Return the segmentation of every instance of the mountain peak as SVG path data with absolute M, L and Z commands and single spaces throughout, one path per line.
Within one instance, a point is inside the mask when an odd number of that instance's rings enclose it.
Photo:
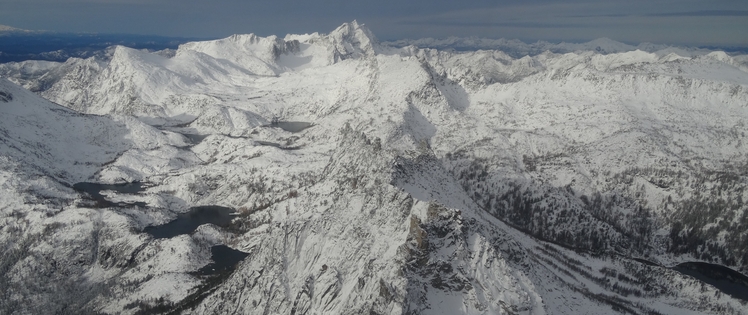
M 346 22 L 340 25 L 333 33 L 338 32 L 342 32 L 348 30 L 364 29 L 365 30 L 370 33 L 369 29 L 364 25 L 366 24 L 358 23 L 357 20 L 354 20 L 350 22 Z
M 328 36 L 333 43 L 337 54 L 336 59 L 346 59 L 363 55 L 369 55 L 374 53 L 374 46 L 377 42 L 376 38 L 373 34 L 364 24 L 359 24 L 355 19 L 354 21 L 343 24 L 329 34 Z
M 601 37 L 588 42 L 583 45 L 589 46 L 585 48 L 599 52 L 604 53 L 614 53 L 627 51 L 631 51 L 636 49 L 635 47 L 621 42 L 616 41 L 606 37 Z

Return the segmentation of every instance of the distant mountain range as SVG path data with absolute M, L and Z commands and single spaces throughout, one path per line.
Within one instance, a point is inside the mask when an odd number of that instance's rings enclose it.
M 0 63 L 29 60 L 64 61 L 71 57 L 86 58 L 97 55 L 106 56 L 105 49 L 116 44 L 132 48 L 156 51 L 166 49 L 176 49 L 180 44 L 193 41 L 206 40 L 205 38 L 171 37 L 151 35 L 80 33 L 69 33 L 48 31 L 26 30 L 0 24 Z M 520 58 L 527 55 L 533 56 L 548 51 L 555 53 L 563 53 L 583 51 L 595 51 L 602 54 L 617 53 L 636 50 L 651 52 L 668 50 L 681 56 L 692 56 L 719 50 L 734 54 L 746 54 L 748 47 L 691 47 L 646 43 L 635 45 L 626 44 L 607 38 L 601 38 L 581 43 L 554 43 L 543 41 L 528 43 L 515 39 L 496 39 L 473 37 L 450 37 L 446 38 L 403 39 L 383 42 L 380 44 L 395 47 L 416 46 L 420 48 L 430 48 L 442 50 L 470 51 L 481 50 L 499 50 L 514 58 Z
M 187 42 L 197 40 L 197 38 L 184 38 L 144 35 L 120 34 L 72 33 L 67 33 L 48 31 L 37 31 L 25 30 L 3 25 L 0 25 L 0 63 L 28 60 L 64 61 L 71 57 L 86 58 L 101 54 L 108 47 L 115 45 L 121 45 L 139 49 L 157 50 L 170 49 L 176 49 L 178 45 Z
M 429 38 L 419 39 L 406 39 L 384 42 L 384 44 L 396 47 L 403 47 L 413 45 L 422 48 L 430 48 L 442 50 L 470 51 L 481 50 L 499 50 L 515 58 L 520 58 L 527 55 L 534 56 L 547 51 L 555 53 L 565 53 L 585 51 L 593 51 L 603 54 L 618 53 L 636 50 L 640 50 L 648 52 L 667 51 L 675 53 L 681 56 L 690 56 L 702 54 L 716 50 L 720 50 L 736 54 L 744 54 L 748 51 L 748 47 L 705 47 L 701 48 L 648 43 L 643 43 L 636 45 L 630 45 L 606 38 L 599 38 L 588 42 L 578 43 L 553 43 L 545 41 L 540 41 L 528 44 L 519 40 L 482 38 L 474 37 L 450 37 L 442 39 Z

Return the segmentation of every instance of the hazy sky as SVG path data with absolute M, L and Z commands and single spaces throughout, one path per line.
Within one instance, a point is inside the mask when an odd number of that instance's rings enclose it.
M 429 37 L 474 36 L 493 38 L 517 38 L 527 41 L 543 40 L 554 41 L 581 41 L 604 37 L 631 43 L 646 42 L 697 45 L 748 46 L 748 0 L 572 0 L 566 1 L 532 0 L 521 1 L 507 0 L 417 0 L 413 1 L 395 0 L 364 1 L 328 0 L 291 1 L 287 0 L 0 0 L 0 24 L 21 28 L 79 32 L 124 33 L 195 37 L 222 37 L 237 33 L 255 33 L 261 35 L 320 32 L 327 33 L 344 22 L 356 20 L 367 25 L 380 40 Z

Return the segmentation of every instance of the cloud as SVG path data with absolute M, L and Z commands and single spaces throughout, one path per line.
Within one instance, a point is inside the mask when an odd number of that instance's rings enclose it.
M 700 11 L 678 12 L 663 13 L 659 13 L 649 14 L 649 16 L 666 17 L 676 16 L 681 17 L 704 17 L 708 16 L 710 17 L 733 16 L 748 16 L 748 10 L 702 10 Z
M 529 28 L 561 28 L 588 27 L 588 24 L 578 23 L 556 23 L 538 22 L 526 21 L 528 22 L 518 21 L 494 22 L 488 21 L 484 22 L 474 21 L 448 21 L 426 20 L 420 21 L 407 21 L 400 23 L 404 25 L 433 25 L 446 26 L 469 27 L 506 27 Z
M 614 18 L 619 17 L 623 17 L 632 16 L 629 14 L 600 14 L 596 15 L 570 15 L 566 17 L 575 18 L 582 18 L 601 17 L 609 17 Z

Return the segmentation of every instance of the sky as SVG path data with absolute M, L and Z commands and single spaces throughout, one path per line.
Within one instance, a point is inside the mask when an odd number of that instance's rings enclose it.
M 748 0 L 570 0 L 562 1 L 540 0 L 411 0 L 348 1 L 344 0 L 129 0 L 0 0 L 0 24 L 24 29 L 72 32 L 120 33 L 207 38 L 219 38 L 238 33 L 253 33 L 264 36 L 320 32 L 327 33 L 343 23 L 355 20 L 366 25 L 380 40 L 411 39 L 430 37 L 443 38 L 451 36 L 520 39 L 528 43 L 540 40 L 578 42 L 604 37 L 632 44 L 643 42 L 699 46 L 748 47 Z

